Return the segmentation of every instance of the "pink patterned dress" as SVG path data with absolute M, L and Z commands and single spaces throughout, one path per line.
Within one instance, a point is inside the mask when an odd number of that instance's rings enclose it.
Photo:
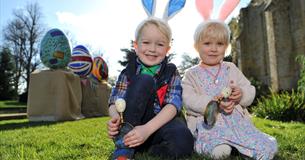
M 215 124 L 213 128 L 208 128 L 203 121 L 197 123 L 195 135 L 196 139 L 195 144 L 195 151 L 201 154 L 211 155 L 214 148 L 218 145 L 227 144 L 235 148 L 242 154 L 252 158 L 261 160 L 268 159 L 272 159 L 277 151 L 277 144 L 276 139 L 258 130 L 246 116 L 238 110 L 234 109 L 232 114 L 227 115 L 227 114 L 220 113 Z M 229 81 L 228 77 L 229 72 L 227 68 L 223 62 L 222 66 L 219 72 L 219 67 L 204 68 L 198 67 L 194 68 L 198 78 L 200 79 L 200 85 L 202 90 L 210 96 L 213 97 L 220 94 L 221 90 L 225 87 L 229 85 Z M 219 73 L 217 77 L 217 84 L 215 84 L 215 80 L 211 74 L 216 75 L 218 71 Z M 207 73 L 206 69 L 210 69 Z

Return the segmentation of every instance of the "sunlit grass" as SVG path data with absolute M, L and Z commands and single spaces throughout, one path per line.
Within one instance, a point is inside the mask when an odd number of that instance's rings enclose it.
M 111 140 L 107 138 L 105 122 L 106 122 L 107 118 L 98 118 L 94 119 L 87 119 L 78 121 L 74 121 L 58 123 L 30 123 L 26 120 L 0 121 L 0 139 L 1 137 L 0 145 L 1 155 L 0 159 L 39 159 L 43 160 L 52 159 L 64 160 L 71 159 L 107 159 L 114 147 Z
M 76 160 L 74 159 L 84 160 L 109 159 L 114 148 L 112 141 L 107 137 L 106 124 L 108 117 L 101 118 L 95 118 L 73 121 L 53 123 L 47 122 L 39 122 L 33 123 L 25 119 L 21 120 L 14 120 L 0 121 L 0 159 L 5 160 L 26 159 L 30 160 L 34 159 L 43 160 Z M 253 120 L 256 126 L 261 130 L 277 138 L 279 145 L 279 152 L 275 159 L 297 159 L 295 160 L 305 159 L 305 124 L 301 123 L 285 123 L 274 121 L 266 120 L 254 117 Z M 160 160 L 162 158 L 152 157 L 147 154 L 136 155 L 136 159 Z M 185 158 L 191 160 L 208 159 L 195 154 L 191 157 Z M 231 159 L 243 159 L 237 155 L 229 158 Z

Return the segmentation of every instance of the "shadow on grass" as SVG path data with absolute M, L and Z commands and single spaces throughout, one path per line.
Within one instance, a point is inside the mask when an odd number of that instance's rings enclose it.
M 8 101 L 3 103 L 6 105 L 13 105 L 17 106 L 18 105 L 25 106 L 28 104 L 16 101 Z
M 27 107 L 27 103 L 24 103 L 16 101 L 2 101 L 2 104 L 4 104 L 0 106 L 0 109 L 16 109 L 14 108 L 19 109 L 26 109 Z
M 51 125 L 58 123 L 61 123 L 59 122 L 32 122 L 26 121 L 28 122 L 14 122 L 10 123 L 0 124 L 0 129 L 1 131 L 8 130 L 20 129 L 27 128 L 42 126 Z

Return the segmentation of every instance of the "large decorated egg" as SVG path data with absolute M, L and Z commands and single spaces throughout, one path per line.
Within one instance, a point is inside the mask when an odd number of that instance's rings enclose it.
M 64 68 L 67 67 L 71 57 L 71 50 L 70 45 L 68 39 L 64 33 L 61 30 L 57 29 L 51 29 L 46 33 L 41 42 L 40 49 L 40 57 L 43 64 L 47 67 L 54 69 Z
M 93 61 L 93 65 L 91 73 L 91 76 L 95 79 L 99 81 L 106 80 L 108 79 L 108 67 L 106 63 L 101 56 L 96 56 L 98 57 L 95 57 Z
M 71 58 L 70 64 L 69 62 L 68 66 L 73 72 L 81 77 L 85 77 L 86 76 L 91 72 L 92 66 L 92 58 L 87 48 L 82 45 L 77 45 L 77 46 L 73 48 Z

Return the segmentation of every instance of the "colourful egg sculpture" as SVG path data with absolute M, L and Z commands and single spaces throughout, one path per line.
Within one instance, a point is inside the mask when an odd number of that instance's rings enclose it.
M 46 33 L 41 42 L 40 47 L 40 57 L 43 64 L 47 67 L 54 69 L 62 69 L 66 67 L 70 61 L 71 55 L 71 50 L 68 38 L 66 36 L 61 30 L 57 29 L 51 29 Z
M 106 63 L 101 56 L 96 56 L 98 57 L 95 57 L 93 61 L 93 65 L 91 73 L 91 76 L 95 79 L 99 81 L 106 80 L 108 79 L 108 67 Z
M 70 64 L 69 62 L 68 66 L 73 72 L 81 77 L 85 77 L 91 72 L 92 66 L 92 62 L 93 64 L 92 58 L 87 48 L 82 45 L 77 45 L 77 46 L 73 48 L 71 58 Z

